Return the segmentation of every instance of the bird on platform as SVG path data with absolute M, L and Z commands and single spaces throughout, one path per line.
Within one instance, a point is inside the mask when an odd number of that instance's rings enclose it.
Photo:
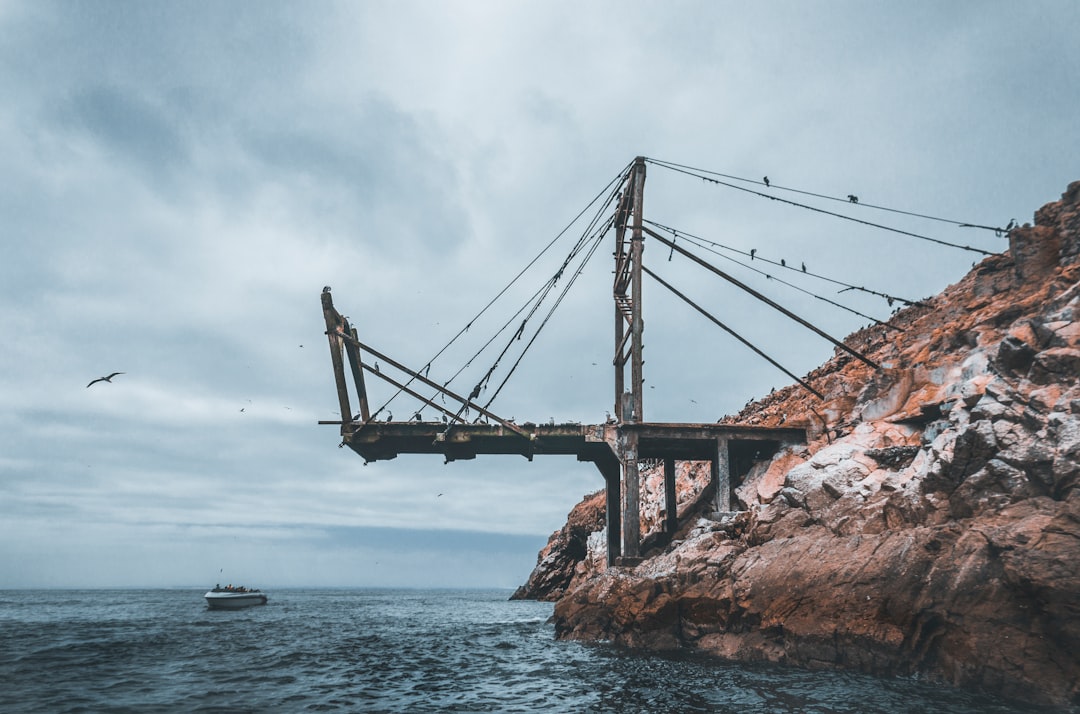
M 770 186 L 770 181 L 767 175 L 763 177 L 763 182 L 767 188 Z
M 323 293 L 327 293 L 331 291 L 331 287 L 329 286 L 324 286 L 323 290 L 322 291 Z
M 445 415 L 443 415 L 442 418 L 442 422 L 445 424 L 449 423 L 448 422 L 448 417 Z
M 422 417 L 421 413 L 422 412 L 418 411 L 410 418 L 410 421 L 415 421 L 420 422 Z
M 390 412 L 388 412 L 385 421 L 388 423 L 392 421 L 392 413 Z
M 750 250 L 750 257 L 753 261 L 757 251 L 757 250 L 758 249 L 754 248 Z
M 850 202 L 856 204 L 859 202 L 858 196 L 857 196 L 853 194 L 849 194 L 847 197 L 849 201 Z
M 98 382 L 107 382 L 111 383 L 113 378 L 118 375 L 125 374 L 125 372 L 113 372 L 107 376 L 98 378 L 90 382 L 87 386 L 87 388 Z

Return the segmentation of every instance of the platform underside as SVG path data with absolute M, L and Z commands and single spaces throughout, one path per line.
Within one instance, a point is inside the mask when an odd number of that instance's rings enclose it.
M 805 442 L 806 434 L 803 428 L 773 428 L 711 424 L 663 423 L 636 423 L 585 425 L 577 423 L 549 424 L 514 424 L 523 434 L 499 424 L 474 423 L 449 425 L 437 422 L 349 422 L 342 425 L 343 442 L 367 461 L 392 459 L 401 454 L 442 454 L 447 461 L 472 459 L 481 454 L 515 454 L 531 459 L 536 455 L 571 455 L 582 461 L 604 462 L 617 456 L 619 439 L 636 432 L 638 459 L 710 460 L 716 456 L 718 440 L 726 440 L 733 453 L 763 449 L 772 452 L 780 444 Z

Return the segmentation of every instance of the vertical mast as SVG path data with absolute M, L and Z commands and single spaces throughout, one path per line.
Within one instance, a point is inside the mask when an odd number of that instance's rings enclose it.
M 644 157 L 637 157 L 634 164 L 635 173 L 632 239 L 631 244 L 632 272 L 632 345 L 631 366 L 633 402 L 633 410 L 632 421 L 643 422 L 643 404 L 642 399 L 643 373 L 642 338 L 643 330 L 642 307 L 642 260 L 643 246 L 642 223 L 643 196 L 645 177 L 645 168 Z
M 613 293 L 615 305 L 615 352 L 613 363 L 615 370 L 615 415 L 618 422 L 642 420 L 642 339 L 643 323 L 641 315 L 641 263 L 643 246 L 642 213 L 645 172 L 644 157 L 637 157 L 632 167 L 619 202 L 615 223 L 616 231 L 615 276 Z M 632 364 L 629 390 L 626 385 L 625 367 L 628 361 Z M 631 239 L 627 241 L 627 228 Z

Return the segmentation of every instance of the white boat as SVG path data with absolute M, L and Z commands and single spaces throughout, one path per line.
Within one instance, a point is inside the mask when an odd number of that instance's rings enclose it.
M 209 591 L 204 596 L 210 609 L 239 609 L 259 605 L 265 605 L 269 599 L 262 591 L 243 588 L 224 588 L 216 587 Z

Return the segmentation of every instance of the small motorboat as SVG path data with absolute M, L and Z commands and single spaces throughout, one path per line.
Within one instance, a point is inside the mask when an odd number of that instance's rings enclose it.
M 207 592 L 204 596 L 210 609 L 239 609 L 259 605 L 265 605 L 269 598 L 257 589 L 250 589 L 243 587 L 234 587 L 230 585 L 223 588 L 218 586 Z

